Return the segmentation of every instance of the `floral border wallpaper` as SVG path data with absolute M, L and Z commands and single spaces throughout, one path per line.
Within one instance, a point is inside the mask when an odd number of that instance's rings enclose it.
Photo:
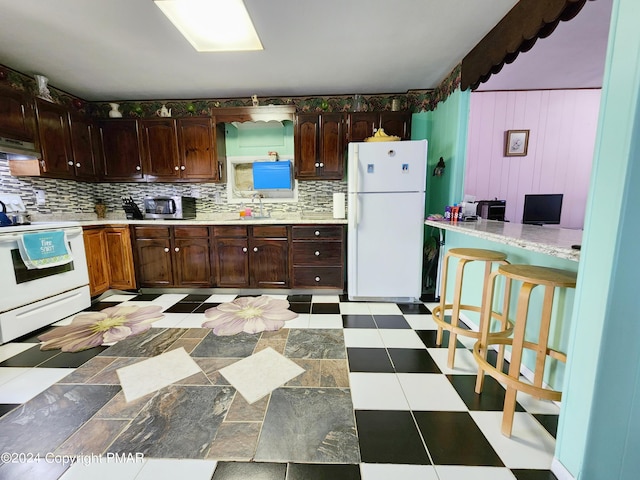
M 403 94 L 362 95 L 362 105 L 360 111 L 374 111 L 391 110 L 393 100 L 399 101 L 399 110 L 409 110 L 413 112 L 430 111 L 434 110 L 439 102 L 443 101 L 460 85 L 461 75 L 461 65 L 458 65 L 441 83 L 435 90 L 411 90 Z M 252 105 L 251 98 L 172 100 L 148 100 L 142 101 L 130 100 L 122 101 L 110 100 L 119 103 L 121 112 L 125 118 L 143 118 L 156 116 L 156 111 L 164 105 L 172 110 L 172 116 L 179 117 L 194 115 L 210 115 L 219 107 L 243 107 Z M 354 97 L 350 95 L 336 95 L 325 97 L 306 96 L 302 97 L 269 97 L 259 98 L 260 105 L 294 105 L 297 112 L 352 112 Z M 49 85 L 51 95 L 55 102 L 99 118 L 107 118 L 110 109 L 109 102 L 89 102 Z M 0 65 L 0 84 L 7 84 L 14 89 L 30 92 L 35 96 L 37 92 L 36 82 L 33 78 L 4 66 Z

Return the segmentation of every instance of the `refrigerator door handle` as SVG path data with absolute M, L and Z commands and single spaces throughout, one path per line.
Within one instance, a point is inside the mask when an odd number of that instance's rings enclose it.
M 353 200 L 352 204 L 353 208 L 353 212 L 349 217 L 351 221 L 349 227 L 355 230 L 356 229 L 359 222 L 359 198 L 358 194 L 353 194 Z

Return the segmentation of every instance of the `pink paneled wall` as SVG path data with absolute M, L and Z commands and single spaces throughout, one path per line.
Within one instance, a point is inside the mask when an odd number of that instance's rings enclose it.
M 531 193 L 564 193 L 561 227 L 583 229 L 586 202 L 588 194 L 600 99 L 600 89 L 583 89 L 579 90 L 558 90 L 475 92 L 471 94 L 464 193 L 475 196 L 477 200 L 497 198 L 507 200 L 506 219 L 520 224 L 522 218 L 524 195 Z M 528 152 L 525 157 L 504 157 L 505 130 L 530 130 Z

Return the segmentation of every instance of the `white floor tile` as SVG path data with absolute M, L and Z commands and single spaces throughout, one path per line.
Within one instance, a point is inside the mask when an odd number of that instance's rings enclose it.
M 275 299 L 287 300 L 288 296 L 287 294 L 272 294 L 270 293 L 265 295 L 269 297 Z M 259 296 L 258 294 L 257 296 Z
M 207 303 L 224 303 L 233 301 L 237 296 L 236 294 L 213 294 L 204 302 Z
M 402 313 L 396 303 L 368 303 L 370 313 L 373 314 L 401 315 Z
M 361 464 L 360 467 L 362 480 L 387 480 L 391 479 L 412 480 L 439 480 L 434 467 L 430 465 L 411 465 L 389 464 Z
M 423 302 L 426 307 L 431 311 L 433 311 L 434 308 L 440 304 L 436 302 Z
M 397 375 L 403 391 L 412 410 L 429 411 L 468 411 L 467 407 L 447 378 L 441 374 L 399 373 Z
M 458 348 L 455 355 L 454 368 L 452 369 L 447 366 L 448 358 L 448 348 L 428 348 L 427 350 L 440 369 L 443 374 L 477 374 L 478 366 L 471 351 L 462 348 Z
M 291 320 L 286 321 L 283 328 L 296 329 L 302 329 L 309 328 L 310 318 L 310 314 L 298 314 L 298 317 Z
M 215 460 L 168 459 L 167 459 L 149 459 L 144 464 L 141 470 L 135 478 L 135 480 L 148 480 L 177 479 L 182 478 L 192 480 L 210 480 L 217 464 Z
M 29 400 L 63 378 L 72 372 L 75 369 L 63 368 L 29 368 L 27 371 L 6 382 L 0 386 L 0 403 L 23 403 Z
M 107 297 L 100 300 L 102 302 L 122 302 L 130 300 L 136 296 L 136 294 L 114 294 L 112 295 Z
M 4 389 L 3 385 L 32 369 L 33 368 L 27 367 L 0 367 L 0 403 L 2 403 L 2 398 L 4 393 Z
M 59 480 L 84 480 L 88 479 L 95 480 L 112 480 L 117 478 L 119 480 L 136 480 L 138 475 L 146 463 L 144 460 L 140 461 L 115 462 L 114 460 L 110 460 L 105 456 L 96 461 L 88 464 L 80 463 L 76 463 L 71 466 Z M 171 478 L 169 477 L 155 477 L 158 478 Z
M 466 480 L 470 479 L 477 480 L 515 480 L 516 478 L 508 468 L 500 467 L 457 466 L 435 466 L 435 467 L 439 480 Z
M 434 321 L 431 315 L 421 314 L 404 314 L 405 318 L 411 327 L 415 330 L 437 330 L 437 325 Z
M 404 348 L 425 349 L 426 347 L 415 331 L 408 329 L 378 329 L 379 332 L 383 340 L 384 345 L 388 348 Z
M 309 328 L 328 329 L 342 329 L 343 327 L 342 318 L 340 314 L 312 314 L 309 318 Z
M 369 410 L 409 410 L 409 406 L 403 392 L 399 382 L 395 374 L 385 373 L 350 373 L 349 375 L 353 405 L 354 409 Z
M 171 328 L 176 327 L 185 319 L 188 314 L 182 313 L 163 313 L 164 317 L 152 323 L 151 326 L 154 328 Z M 132 301 L 127 303 L 133 303 Z
M 188 314 L 175 326 L 178 328 L 201 328 L 203 323 L 207 320 L 203 312 L 200 314 Z
M 552 401 L 538 399 L 530 395 L 523 392 L 517 392 L 517 401 L 528 413 L 558 415 L 560 411 L 560 407 Z
M 75 318 L 77 314 L 75 314 L 74 314 L 50 325 L 53 326 L 66 326 L 72 323 L 73 319 Z M 88 313 L 90 312 L 79 312 L 78 314 L 83 314 Z
M 367 303 L 357 302 L 344 302 L 339 304 L 340 308 L 340 314 L 363 314 L 370 315 L 371 313 Z
M 534 417 L 525 412 L 515 412 L 512 434 L 510 438 L 503 435 L 500 430 L 502 418 L 502 412 L 494 412 L 472 411 L 470 414 L 505 465 L 510 468 L 550 469 L 555 449 L 555 440 Z
M 8 343 L 0 346 L 0 362 L 12 357 L 38 344 L 39 343 Z
M 312 298 L 312 303 L 339 303 L 339 296 L 337 295 L 313 295 Z
M 384 344 L 380 335 L 376 329 L 348 328 L 343 330 L 346 347 L 373 348 L 384 348 Z

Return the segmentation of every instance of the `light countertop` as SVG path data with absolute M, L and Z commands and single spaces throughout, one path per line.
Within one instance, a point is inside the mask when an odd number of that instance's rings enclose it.
M 581 244 L 583 231 L 563 228 L 551 225 L 543 226 L 531 225 L 480 219 L 479 221 L 465 222 L 456 222 L 425 220 L 425 225 L 460 233 L 504 244 L 522 248 L 556 257 L 570 260 L 579 261 L 581 251 L 571 248 L 572 245 Z

